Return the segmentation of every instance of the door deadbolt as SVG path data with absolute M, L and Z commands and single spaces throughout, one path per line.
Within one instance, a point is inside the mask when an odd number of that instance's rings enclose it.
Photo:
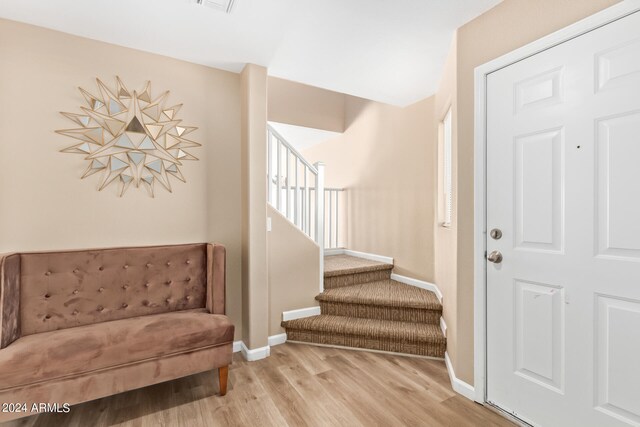
M 490 231 L 490 236 L 495 240 L 499 240 L 502 236 L 502 232 L 499 228 L 495 228 Z
M 494 250 L 487 256 L 487 260 L 490 262 L 497 264 L 501 263 L 503 259 L 503 257 L 500 251 Z

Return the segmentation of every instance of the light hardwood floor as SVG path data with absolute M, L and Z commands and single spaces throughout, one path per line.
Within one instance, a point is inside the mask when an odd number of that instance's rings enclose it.
M 257 362 L 245 362 L 237 352 L 230 368 L 228 394 L 224 397 L 218 397 L 217 372 L 207 372 L 74 406 L 69 414 L 43 414 L 10 422 L 7 426 L 174 426 L 459 426 L 513 426 L 510 422 L 489 410 L 468 400 L 452 391 L 444 361 L 288 343 L 271 348 L 271 357 Z

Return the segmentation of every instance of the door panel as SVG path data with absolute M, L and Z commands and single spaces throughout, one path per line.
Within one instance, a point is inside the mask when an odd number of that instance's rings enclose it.
M 562 191 L 563 163 L 562 159 L 563 147 L 563 128 L 559 128 L 515 137 L 515 158 L 514 162 L 515 174 L 515 218 L 516 248 L 558 251 L 562 250 L 562 208 L 563 204 Z
M 626 42 L 616 44 L 612 47 L 596 54 L 596 91 L 611 89 L 616 87 L 621 88 L 627 87 L 634 82 L 628 80 L 640 80 L 640 54 L 640 39 L 636 39 Z
M 514 308 L 515 314 L 515 342 L 516 374 L 562 394 L 564 385 L 564 290 L 560 287 L 552 285 L 516 280 Z
M 597 409 L 621 420 L 627 420 L 640 424 L 640 412 L 638 406 L 638 399 L 640 395 L 640 365 L 636 357 L 640 352 L 640 342 L 632 331 L 640 329 L 640 301 L 625 300 L 600 294 L 597 298 L 596 312 L 597 324 L 596 359 L 596 389 Z
M 562 102 L 561 95 L 561 79 L 562 67 L 544 72 L 541 74 L 531 77 L 519 82 L 515 86 L 515 112 L 516 114 L 523 110 L 550 105 Z
M 487 239 L 487 251 L 501 251 L 503 262 L 487 264 L 487 400 L 533 424 L 547 426 L 617 426 L 640 425 L 640 303 L 640 13 L 636 13 L 488 75 L 487 82 L 487 229 L 502 229 L 502 239 Z
M 598 248 L 599 255 L 622 256 L 640 260 L 640 204 L 637 199 L 640 194 L 640 165 L 636 162 L 640 157 L 640 145 L 637 140 L 640 133 L 640 112 L 634 112 L 599 120 L 598 125 L 596 163 L 597 172 Z M 629 189 L 635 196 L 629 197 Z

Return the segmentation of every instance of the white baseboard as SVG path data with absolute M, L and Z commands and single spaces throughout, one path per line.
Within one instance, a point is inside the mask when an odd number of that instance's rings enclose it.
M 436 285 L 432 283 L 411 278 L 393 273 L 391 275 L 391 279 L 400 282 L 434 292 L 441 304 L 443 300 L 443 296 L 440 290 Z
M 269 346 L 273 346 L 283 344 L 287 341 L 287 336 L 286 332 L 281 334 L 275 335 L 268 337 L 268 344 Z
M 392 257 L 389 257 L 380 255 L 361 252 L 342 248 L 337 248 L 335 249 L 325 249 L 324 254 L 325 256 L 340 255 L 347 255 L 355 257 L 361 258 L 393 265 L 394 261 Z
M 233 353 L 241 352 L 246 361 L 254 361 L 262 359 L 268 357 L 270 354 L 270 347 L 277 345 L 284 344 L 287 339 L 286 333 L 270 336 L 268 338 L 268 346 L 262 347 L 255 349 L 250 349 L 245 345 L 243 341 L 234 341 L 233 346 Z
M 250 349 L 246 347 L 243 341 L 241 347 L 241 352 L 246 361 L 255 361 L 263 359 L 270 356 L 270 346 L 266 346 L 254 349 Z
M 320 307 L 316 306 L 310 307 L 282 312 L 282 320 L 285 321 L 308 317 L 321 314 Z
M 448 372 L 453 390 L 472 401 L 475 399 L 475 392 L 474 387 L 456 377 L 451 361 L 447 352 L 445 352 L 445 361 Z
M 250 350 L 242 340 L 233 342 L 233 352 L 241 352 L 246 361 L 254 361 L 264 359 L 270 355 L 270 348 L 273 346 L 283 344 L 287 341 L 287 337 L 286 332 L 268 337 L 268 345 L 266 346 Z M 320 306 L 315 307 L 310 307 L 291 311 L 283 312 L 282 317 L 283 320 L 292 320 L 320 314 Z
M 445 322 L 444 317 L 441 316 L 440 319 L 440 325 L 442 332 L 445 337 L 447 336 L 447 327 Z
M 324 251 L 324 255 L 327 256 L 341 255 L 344 254 L 345 249 L 343 248 L 333 248 L 331 249 L 325 249 Z

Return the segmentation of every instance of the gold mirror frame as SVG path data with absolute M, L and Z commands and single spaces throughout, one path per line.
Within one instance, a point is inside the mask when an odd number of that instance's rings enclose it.
M 99 95 L 95 95 L 82 88 L 79 89 L 88 106 L 81 106 L 82 113 L 60 112 L 63 116 L 81 127 L 55 131 L 55 132 L 80 141 L 60 151 L 64 153 L 82 154 L 89 163 L 81 178 L 87 177 L 102 171 L 99 192 L 113 182 L 118 182 L 120 187 L 118 194 L 122 197 L 132 183 L 136 188 L 145 187 L 153 198 L 156 181 L 171 193 L 170 177 L 186 182 L 179 168 L 185 160 L 199 160 L 188 151 L 202 145 L 184 137 L 198 128 L 181 125 L 182 120 L 176 118 L 182 104 L 167 107 L 165 103 L 169 94 L 168 90 L 154 99 L 151 93 L 150 82 L 146 82 L 142 91 L 129 91 L 120 78 L 116 76 L 116 89 L 114 93 L 100 79 L 96 79 Z

